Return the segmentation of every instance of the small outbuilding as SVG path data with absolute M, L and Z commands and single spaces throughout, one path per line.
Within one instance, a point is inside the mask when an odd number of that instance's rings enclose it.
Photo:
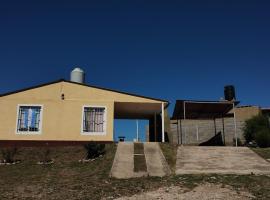
M 173 136 L 173 143 L 191 145 L 196 145 L 204 142 L 210 139 L 220 132 L 222 134 L 224 145 L 234 145 L 235 138 L 238 138 L 243 141 L 243 129 L 245 121 L 251 117 L 260 113 L 260 108 L 255 106 L 237 106 L 239 103 L 239 101 L 210 101 L 188 100 L 177 100 L 175 106 L 172 118 L 171 119 L 171 132 Z

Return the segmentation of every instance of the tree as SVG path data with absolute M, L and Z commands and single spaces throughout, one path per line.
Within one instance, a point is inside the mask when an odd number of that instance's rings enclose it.
M 255 141 L 261 147 L 263 147 L 270 146 L 270 142 L 268 142 L 268 141 L 270 137 L 270 125 L 268 117 L 265 116 L 261 114 L 258 115 L 253 117 L 245 122 L 244 131 L 244 136 L 247 143 Z

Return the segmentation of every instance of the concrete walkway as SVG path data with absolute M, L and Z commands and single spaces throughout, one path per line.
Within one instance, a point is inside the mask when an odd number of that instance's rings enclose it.
M 170 174 L 171 173 L 170 169 L 162 152 L 158 143 L 144 143 L 144 151 L 146 162 L 147 168 L 147 172 L 134 172 L 134 145 L 133 143 L 123 142 L 119 142 L 118 145 L 111 172 L 110 176 L 116 178 L 121 179 L 125 179 L 146 176 L 153 176 L 162 177 Z
M 147 169 L 149 176 L 164 177 L 162 176 L 170 175 L 171 173 L 170 169 L 164 156 L 162 152 L 158 143 L 151 143 L 147 142 L 149 143 L 144 143 L 144 149 L 147 167 Z
M 187 146 L 185 147 L 179 147 L 177 153 L 176 174 L 200 174 L 205 173 L 228 174 L 252 174 L 250 173 L 259 174 L 270 174 L 270 163 L 265 160 L 248 148 L 244 147 L 196 147 Z
M 134 167 L 134 157 L 133 159 L 134 151 L 134 143 L 120 142 L 118 145 L 114 160 L 113 165 L 111 171 L 111 175 L 109 176 L 121 179 L 125 179 L 134 177 L 134 171 L 133 173 Z

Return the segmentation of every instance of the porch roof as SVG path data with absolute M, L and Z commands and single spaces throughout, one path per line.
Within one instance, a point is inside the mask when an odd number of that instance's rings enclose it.
M 162 112 L 162 103 L 156 103 L 130 102 L 115 102 L 114 105 L 114 118 L 117 119 L 148 119 L 152 117 L 156 114 L 158 114 Z M 166 106 L 166 105 L 167 104 L 163 105 Z

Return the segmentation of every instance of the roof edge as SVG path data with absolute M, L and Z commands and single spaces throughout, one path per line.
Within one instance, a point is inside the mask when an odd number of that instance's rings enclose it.
M 103 87 L 96 86 L 87 84 L 79 83 L 66 80 L 63 80 L 63 82 L 72 83 L 70 84 L 75 84 L 79 85 L 93 88 L 98 89 L 104 90 L 112 92 L 114 92 L 127 95 L 134 96 L 138 97 L 143 98 L 159 101 L 165 102 L 165 103 L 169 104 L 169 101 L 162 99 L 154 98 L 146 96 L 136 94 L 132 93 L 130 93 L 122 91 L 111 89 Z
M 79 83 L 70 81 L 64 79 L 60 79 L 58 80 L 42 84 L 37 85 L 35 86 L 29 87 L 22 89 L 16 90 L 11 92 L 3 93 L 5 94 L 0 94 L 0 97 L 8 96 L 14 94 L 30 90 L 35 89 L 46 86 L 62 82 L 64 82 L 79 85 L 87 87 L 91 87 L 92 88 L 104 90 L 112 92 L 114 92 L 127 95 L 134 96 L 142 98 L 144 98 L 159 101 L 167 103 L 166 108 L 170 105 L 169 101 L 162 99 L 154 98 L 141 95 L 125 92 L 117 90 L 105 88 L 104 87 L 100 87 L 92 85 Z
M 36 86 L 28 87 L 21 89 L 10 92 L 5 93 L 1 94 L 0 93 L 0 97 L 8 96 L 14 94 L 30 90 L 46 86 L 54 84 L 61 82 L 62 82 L 66 81 L 64 79 L 60 79 L 55 81 L 50 82 L 37 85 Z
M 237 105 L 241 102 L 236 100 L 234 101 L 229 101 L 223 100 L 225 101 L 213 100 L 196 100 L 188 99 L 190 100 L 184 99 L 178 99 L 177 98 L 176 103 L 179 102 L 195 103 L 219 103 L 230 104 L 235 103 L 235 105 Z

